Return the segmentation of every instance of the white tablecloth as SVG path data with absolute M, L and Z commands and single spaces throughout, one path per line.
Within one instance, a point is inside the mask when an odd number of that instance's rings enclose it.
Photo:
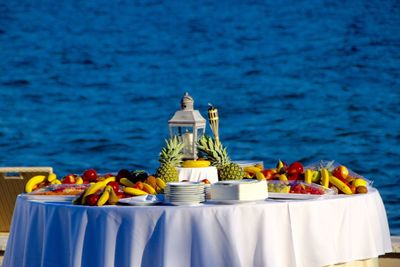
M 178 169 L 179 177 L 179 181 L 186 180 L 188 180 L 194 182 L 202 181 L 203 179 L 207 179 L 212 183 L 218 182 L 218 172 L 216 167 L 210 166 L 212 167 L 196 168 L 176 168 Z
M 149 207 L 117 206 L 96 207 L 78 206 L 62 203 L 45 203 L 30 201 L 19 195 L 15 208 L 11 230 L 4 258 L 3 267 L 60 266 L 152 266 L 169 266 L 173 267 L 186 266 L 244 266 L 297 266 L 312 267 L 376 257 L 391 251 L 391 242 L 385 209 L 378 191 L 372 190 L 368 194 L 302 201 L 262 201 L 255 203 L 228 205 L 172 206 L 153 206 Z

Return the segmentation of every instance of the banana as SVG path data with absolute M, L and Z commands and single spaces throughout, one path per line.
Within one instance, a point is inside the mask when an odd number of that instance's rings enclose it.
M 311 184 L 310 183 L 312 182 L 313 171 L 310 169 L 306 169 L 305 173 L 304 174 L 305 183 Z
M 156 178 L 154 176 L 150 175 L 150 177 L 149 175 L 145 181 L 145 183 L 149 184 L 150 185 L 155 189 L 157 188 Z
M 279 180 L 282 181 L 286 181 L 284 182 L 288 181 L 288 179 L 286 175 L 285 174 L 281 174 L 280 176 L 279 174 Z
M 356 188 L 360 186 L 365 186 L 365 187 L 367 186 L 367 182 L 363 179 L 362 178 L 358 178 L 354 180 L 353 181 L 352 183 Z
M 77 185 L 82 184 L 83 184 L 83 178 L 79 176 L 76 178 L 76 180 L 75 184 L 79 184 Z
M 143 183 L 143 191 L 144 191 L 150 194 L 156 194 L 156 190 L 150 185 L 146 183 Z
M 89 195 L 96 193 L 97 191 L 102 189 L 105 188 L 105 187 L 107 183 L 104 183 L 107 181 L 105 180 L 92 184 L 89 188 L 86 189 L 82 198 L 82 204 L 85 204 L 85 198 Z
M 123 185 L 129 187 L 133 187 L 134 185 L 135 184 L 128 179 L 126 178 L 121 178 L 119 182 Z
M 281 172 L 284 167 L 284 165 L 282 161 L 280 160 L 279 160 L 276 168 L 278 172 Z
M 109 198 L 108 203 L 112 205 L 116 204 L 119 200 L 119 198 L 116 194 L 112 187 L 111 186 L 107 186 L 106 189 L 107 190 L 109 191 L 109 196 L 110 194 Z
M 97 202 L 97 206 L 102 206 L 109 200 L 110 194 L 109 190 L 104 190 L 99 199 Z
M 25 186 L 25 192 L 28 193 L 32 192 L 34 187 L 35 186 L 45 181 L 46 180 L 46 176 L 42 175 L 37 175 L 28 180 L 28 181 Z
M 261 171 L 259 171 L 255 173 L 255 175 L 258 181 L 259 180 L 266 180 L 265 176 L 264 175 Z
M 349 186 L 348 186 L 340 180 L 334 176 L 332 174 L 329 178 L 330 183 L 337 187 L 339 190 L 348 195 L 353 194 Z
M 164 189 L 166 187 L 166 183 L 160 178 L 156 178 L 156 182 L 157 186 L 161 188 L 162 189 Z
M 314 170 L 313 172 L 312 179 L 312 183 L 319 183 L 321 179 L 321 172 L 319 171 Z
M 156 186 L 156 189 L 155 187 L 157 194 L 163 194 L 164 193 L 164 189 L 160 188 L 162 187 Z
M 258 164 L 253 165 L 260 170 L 258 171 L 262 171 L 264 169 L 263 165 L 258 163 Z
M 109 182 L 116 181 L 116 178 L 114 176 L 110 176 L 112 177 L 109 177 L 105 179 L 102 181 L 101 182 L 105 183 L 106 186 Z
M 211 162 L 207 160 L 186 160 L 181 163 L 182 167 L 187 168 L 197 168 L 206 167 L 210 166 Z
M 55 173 L 50 173 L 47 178 L 47 181 L 51 183 L 52 182 L 57 179 L 57 177 Z
M 322 168 L 321 171 L 321 182 L 322 186 L 324 186 L 326 188 L 330 187 L 329 186 L 330 176 L 329 172 L 326 168 Z
M 125 187 L 123 190 L 124 192 L 129 194 L 138 196 L 143 195 L 147 195 L 148 193 L 142 190 L 135 188 L 129 187 Z
M 254 166 L 246 166 L 245 168 L 244 166 L 244 171 L 250 174 L 250 175 L 254 175 L 258 172 L 260 172 L 260 169 Z
M 52 181 L 51 184 L 62 184 L 62 182 L 60 180 L 56 179 Z

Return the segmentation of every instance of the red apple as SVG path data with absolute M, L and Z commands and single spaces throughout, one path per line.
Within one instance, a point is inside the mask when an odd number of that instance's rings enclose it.
M 290 174 L 296 174 L 296 173 L 298 174 L 303 173 L 304 169 L 303 164 L 299 162 L 295 162 L 291 164 L 288 168 L 287 172 Z
M 207 184 L 211 184 L 209 180 L 208 179 L 204 179 L 200 181 L 204 183 Z
M 344 180 L 346 179 L 349 174 L 349 172 L 347 168 L 348 167 L 346 167 L 342 165 L 337 167 L 333 170 L 332 175 L 335 176 L 337 178 Z
M 86 196 L 85 200 L 87 204 L 91 206 L 95 206 L 96 205 L 98 200 L 99 200 L 99 195 L 95 193 L 96 194 L 93 194 Z
M 292 173 L 287 175 L 288 179 L 289 180 L 293 180 L 291 181 L 299 180 L 300 178 L 300 174 L 298 173 Z
M 266 180 L 270 180 L 274 178 L 274 176 L 276 173 L 276 169 L 265 169 L 267 170 L 263 170 L 262 172 L 266 179 Z
M 118 192 L 119 190 L 119 183 L 114 181 L 112 181 L 107 184 L 107 185 L 111 186 L 113 188 L 114 192 Z
M 65 176 L 62 180 L 62 184 L 75 184 L 76 182 L 76 175 L 72 174 L 69 174 Z
M 82 176 L 83 180 L 91 182 L 94 181 L 96 181 L 97 177 L 97 173 L 96 170 L 92 169 L 89 169 L 85 171 Z

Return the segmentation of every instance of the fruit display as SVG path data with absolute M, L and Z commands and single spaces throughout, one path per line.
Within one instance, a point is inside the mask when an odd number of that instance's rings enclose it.
M 110 176 L 102 179 L 99 179 L 92 183 L 90 185 L 79 197 L 74 200 L 74 204 L 81 205 L 97 206 L 110 205 L 114 205 L 122 198 L 134 196 L 162 194 L 166 184 L 163 179 L 150 175 L 143 171 L 137 171 L 131 172 L 123 169 L 118 172 L 120 175 L 118 179 L 114 176 Z M 124 174 L 129 177 L 130 178 L 122 177 L 122 174 Z
M 161 151 L 159 159 L 160 165 L 156 172 L 155 176 L 163 179 L 167 182 L 176 182 L 179 180 L 179 176 L 178 172 L 176 168 L 181 165 L 183 155 L 182 150 L 184 146 L 184 143 L 180 142 L 176 136 L 165 141 L 166 145 Z
M 254 166 L 244 168 L 247 177 L 252 178 L 262 179 L 262 177 L 259 173 L 261 172 L 266 180 L 273 181 L 278 180 L 286 183 L 287 184 L 294 181 L 300 181 L 306 184 L 317 184 L 321 185 L 325 188 L 330 188 L 341 194 L 348 194 L 346 195 L 367 193 L 370 181 L 348 169 L 345 165 L 340 164 L 333 161 L 329 162 L 322 161 L 305 167 L 301 162 L 294 162 L 289 165 L 283 161 L 279 160 L 275 168 L 266 169 L 260 170 Z
M 213 138 L 205 135 L 203 135 L 198 142 L 197 147 L 200 155 L 210 161 L 212 166 L 217 167 L 218 172 L 219 180 L 239 180 L 244 178 L 245 176 L 244 170 L 236 163 L 232 163 L 228 155 L 226 147 L 223 146 L 221 142 L 217 143 Z
M 76 196 L 80 194 L 87 188 L 88 188 L 89 184 L 83 184 L 79 185 L 71 184 L 51 184 L 49 185 L 41 188 L 31 192 L 27 194 L 30 195 L 35 195 L 40 196 L 38 195 L 49 196 Z

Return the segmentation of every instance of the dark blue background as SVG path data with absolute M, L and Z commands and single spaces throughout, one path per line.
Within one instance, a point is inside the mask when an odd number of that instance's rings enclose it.
M 279 158 L 289 162 L 299 160 L 307 164 L 320 159 L 334 159 L 372 180 L 384 199 L 392 234 L 400 234 L 399 174 L 400 170 L 400 79 L 400 6 L 398 1 L 269 1 L 167 1 L 49 1 L 0 1 L 0 166 L 52 166 L 60 176 L 92 167 L 101 172 L 116 171 L 121 168 L 156 170 L 158 154 L 168 133 L 167 121 L 179 107 L 179 102 L 184 92 L 188 90 L 194 98 L 196 107 L 206 117 L 207 104 L 211 102 L 219 108 L 221 140 L 228 148 L 232 158 L 238 160 L 252 159 L 263 160 L 267 167 L 273 167 Z

